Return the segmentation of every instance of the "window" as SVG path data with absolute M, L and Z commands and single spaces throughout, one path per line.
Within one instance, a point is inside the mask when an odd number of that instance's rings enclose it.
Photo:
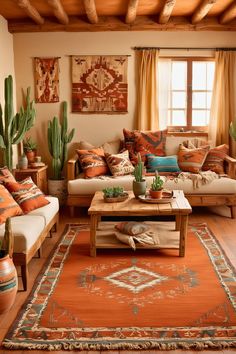
M 179 58 L 177 59 L 171 59 L 170 64 L 170 75 L 168 95 L 168 125 L 170 129 L 174 127 L 177 129 L 183 128 L 185 130 L 194 130 L 205 129 L 209 122 L 210 110 L 213 85 L 215 62 L 213 60 L 193 58 Z

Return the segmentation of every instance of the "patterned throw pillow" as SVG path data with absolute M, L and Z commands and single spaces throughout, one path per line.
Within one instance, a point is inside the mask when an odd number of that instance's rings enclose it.
M 124 149 L 129 151 L 129 156 L 130 160 L 133 165 L 136 165 L 137 161 L 137 154 L 135 148 L 135 129 L 134 131 L 130 131 L 130 130 L 124 128 L 123 130 L 124 140 Z
M 14 177 L 10 171 L 9 170 L 7 166 L 3 166 L 5 167 L 0 168 L 0 183 L 11 182 L 16 182 L 15 178 Z
M 78 154 L 80 163 L 84 173 L 84 177 L 87 178 L 92 178 L 97 176 L 104 175 L 109 173 L 109 169 L 106 162 L 104 152 L 105 151 L 101 148 L 95 148 L 97 149 L 87 150 L 75 150 Z
M 150 228 L 150 226 L 144 223 L 132 222 L 121 222 L 115 226 L 116 229 L 125 234 L 132 235 L 132 236 L 140 234 L 145 232 L 149 230 Z
M 13 198 L 7 189 L 2 185 L 0 185 L 0 224 L 6 223 L 5 222 L 8 217 L 10 217 L 20 215 L 24 214 L 23 213 L 22 210 Z
M 135 149 L 136 153 L 140 152 L 142 160 L 146 163 L 146 155 L 149 154 L 153 154 L 157 156 L 165 156 L 165 146 L 166 142 L 167 130 L 161 130 L 163 131 L 158 131 L 152 132 L 154 131 L 145 132 L 139 131 L 141 132 L 135 131 Z
M 6 187 L 11 194 L 12 196 L 19 205 L 25 214 L 29 213 L 31 211 L 44 206 L 50 203 L 45 197 L 43 193 L 41 191 L 34 183 L 31 178 L 30 176 L 22 181 L 18 182 L 8 182 L 6 183 Z
M 181 171 L 178 165 L 177 159 L 177 155 L 161 157 L 153 155 L 154 154 L 147 154 L 147 172 L 155 172 L 156 170 L 159 172 L 179 172 Z
M 122 153 L 118 154 L 105 154 L 106 161 L 109 167 L 110 171 L 113 176 L 121 176 L 125 175 L 130 174 L 134 171 L 134 167 L 130 161 L 129 158 L 129 154 L 128 150 L 127 150 Z
M 208 153 L 205 161 L 202 167 L 202 170 L 207 171 L 205 170 L 210 170 L 218 174 L 224 174 L 224 159 L 227 154 L 228 154 L 229 150 L 229 146 L 225 144 L 224 144 L 211 149 L 210 149 Z
M 204 146 L 200 148 L 190 149 L 187 148 L 180 144 L 178 155 L 178 164 L 181 170 L 187 172 L 189 172 L 198 173 L 202 167 L 203 164 L 206 158 L 208 151 L 210 148 L 210 146 Z

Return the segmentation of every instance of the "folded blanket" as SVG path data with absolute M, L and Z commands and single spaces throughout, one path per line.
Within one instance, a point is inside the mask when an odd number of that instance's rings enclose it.
M 207 184 L 216 179 L 219 179 L 220 177 L 219 175 L 212 171 L 200 171 L 199 173 L 183 172 L 180 173 L 177 178 L 174 179 L 176 183 L 178 183 L 178 179 L 182 179 L 183 180 L 187 179 L 191 179 L 193 183 L 193 188 L 195 189 L 200 187 L 200 185 L 204 185 Z

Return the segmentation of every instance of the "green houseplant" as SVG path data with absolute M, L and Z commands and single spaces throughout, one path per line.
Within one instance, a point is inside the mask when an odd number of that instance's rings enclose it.
M 74 127 L 69 133 L 68 130 L 67 107 L 67 102 L 64 101 L 62 104 L 62 121 L 61 125 L 58 117 L 54 117 L 52 121 L 49 121 L 47 134 L 49 151 L 52 158 L 52 176 L 49 180 L 48 186 L 50 194 L 58 197 L 61 205 L 65 202 L 66 194 L 67 190 L 66 185 L 66 181 L 63 175 L 63 169 L 68 157 L 67 144 L 70 143 L 73 138 L 75 130 Z
M 35 161 L 35 157 L 37 154 L 37 143 L 30 137 L 25 137 L 27 138 L 23 140 L 23 148 L 24 152 L 27 157 L 29 163 L 31 163 Z
M 124 191 L 123 187 L 118 186 L 116 187 L 108 187 L 103 189 L 103 191 L 104 201 L 109 202 L 120 202 L 126 200 L 128 197 L 128 193 Z
M 151 197 L 154 198 L 158 198 L 158 199 L 162 197 L 162 191 L 164 182 L 161 178 L 157 171 L 155 173 L 155 177 L 153 179 L 150 190 L 149 191 Z
M 21 107 L 19 113 L 14 115 L 13 108 L 13 80 L 10 74 L 5 80 L 4 94 L 5 100 L 5 105 L 4 114 L 0 103 L 0 146 L 3 150 L 3 162 L 11 171 L 13 167 L 13 163 L 12 159 L 13 155 L 12 145 L 20 143 L 23 139 L 27 131 L 33 126 L 35 119 L 36 112 L 34 106 L 34 101 L 30 101 L 30 87 L 27 88 L 26 99 L 26 107 Z
M 11 219 L 7 218 L 5 225 L 5 232 L 2 241 L 0 241 L 0 314 L 5 312 L 9 310 L 13 304 L 15 300 L 16 295 L 18 286 L 18 281 L 16 269 L 14 265 L 12 260 L 13 250 L 13 239 L 14 239 L 11 227 Z
M 145 178 L 143 177 L 144 171 L 144 164 L 141 158 L 141 156 L 139 152 L 137 156 L 138 160 L 136 166 L 135 164 L 133 175 L 134 175 L 133 186 L 133 192 L 136 198 L 138 198 L 139 195 L 145 195 L 147 186 Z

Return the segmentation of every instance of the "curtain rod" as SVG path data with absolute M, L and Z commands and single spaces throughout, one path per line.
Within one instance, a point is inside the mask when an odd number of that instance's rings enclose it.
M 235 47 L 229 48 L 207 48 L 195 47 L 191 48 L 179 47 L 134 47 L 131 49 L 136 50 L 145 50 L 155 49 L 170 50 L 174 49 L 175 50 L 211 50 L 220 51 L 218 50 L 228 51 L 233 50 L 231 51 L 236 51 L 236 49 Z

